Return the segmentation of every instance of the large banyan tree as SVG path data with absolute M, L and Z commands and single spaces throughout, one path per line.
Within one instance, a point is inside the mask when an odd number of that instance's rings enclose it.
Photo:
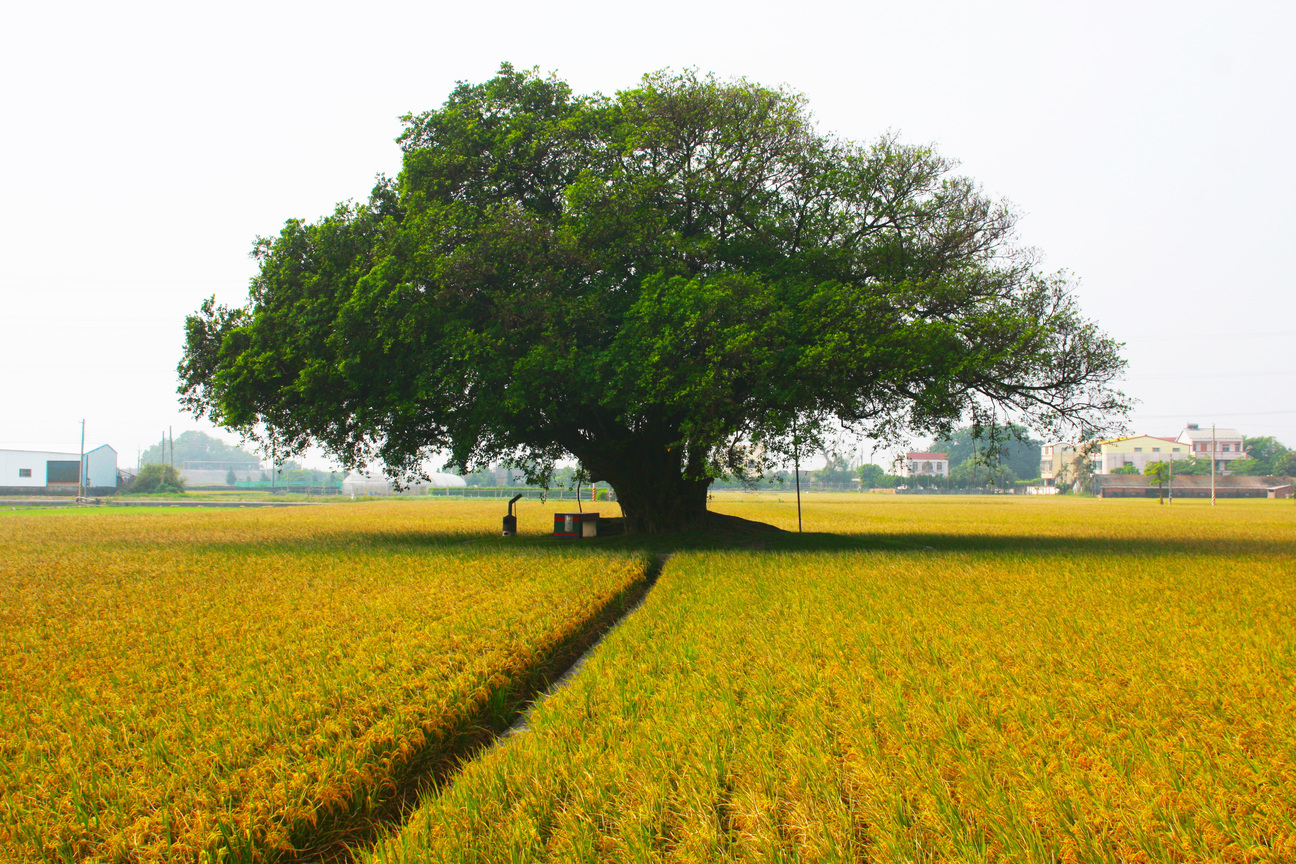
M 187 322 L 180 390 L 185 407 L 289 455 L 315 444 L 351 468 L 379 458 L 393 477 L 408 477 L 437 452 L 465 471 L 500 460 L 543 478 L 557 460 L 577 458 L 590 477 L 613 486 L 631 531 L 652 532 L 696 524 L 705 515 L 708 486 L 720 474 L 759 472 L 783 457 L 791 444 L 843 426 L 872 436 L 947 431 L 960 420 L 1006 417 L 1053 434 L 1078 425 L 1096 426 L 1127 408 L 1111 381 L 1124 369 L 1118 346 L 1081 315 L 1065 277 L 1041 273 L 1031 254 L 1015 245 L 1013 213 L 927 147 L 903 144 L 892 134 L 866 146 L 817 132 L 800 95 L 743 81 L 661 72 L 614 96 L 576 96 L 563 81 L 505 67 L 485 84 L 460 84 L 440 109 L 404 118 L 402 171 L 395 180 L 380 179 L 367 204 L 345 204 L 313 224 L 290 219 L 279 234 L 254 245 L 259 268 L 245 305 L 231 308 L 208 301 Z

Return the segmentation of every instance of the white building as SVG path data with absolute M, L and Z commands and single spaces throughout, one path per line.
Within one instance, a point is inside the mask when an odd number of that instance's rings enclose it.
M 221 468 L 193 468 L 190 462 L 185 462 L 178 472 L 189 487 L 218 486 L 226 486 L 229 470 L 234 471 L 236 481 L 255 481 L 261 478 L 263 470 L 258 463 L 231 463 Z M 195 463 L 201 465 L 210 465 L 215 463 Z
M 352 472 L 343 479 L 341 486 L 343 495 L 360 496 L 381 496 L 394 494 L 392 483 L 382 475 L 374 476 L 367 472 Z M 465 479 L 455 475 L 440 473 L 431 473 L 427 481 L 420 481 L 405 488 L 408 492 L 421 493 L 430 488 L 450 488 L 467 487 Z
M 1147 435 L 1135 435 L 1101 441 L 1098 450 L 1093 456 L 1094 474 L 1107 475 L 1117 472 L 1133 470 L 1136 474 L 1143 474 L 1149 463 L 1190 458 L 1192 454 L 1188 445 L 1174 439 Z
M 86 452 L 83 464 L 80 454 L 50 451 L 0 450 L 0 488 L 63 491 L 75 491 L 80 483 L 89 488 L 117 488 L 117 452 L 106 444 L 94 449 Z
M 904 477 L 932 476 L 949 477 L 949 467 L 948 452 L 906 452 L 901 462 L 899 474 Z
M 1229 461 L 1246 457 L 1243 435 L 1235 429 L 1220 427 L 1202 427 L 1196 423 L 1188 423 L 1178 437 L 1179 442 L 1190 445 L 1192 456 L 1203 458 L 1213 458 L 1216 471 L 1226 475 Z M 1214 451 L 1212 455 L 1212 438 L 1214 442 Z

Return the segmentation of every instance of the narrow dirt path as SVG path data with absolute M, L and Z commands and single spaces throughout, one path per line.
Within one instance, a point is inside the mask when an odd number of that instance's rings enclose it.
M 402 785 L 396 796 L 359 831 L 350 832 L 345 839 L 280 859 L 285 864 L 351 864 L 355 859 L 355 852 L 371 845 L 380 837 L 398 830 L 410 817 L 427 791 L 448 786 L 466 765 L 509 737 L 526 733 L 530 714 L 535 705 L 568 684 L 610 632 L 643 603 L 673 553 L 656 553 L 650 560 L 643 579 L 610 604 L 582 635 L 559 651 L 545 668 L 537 671 L 530 679 L 537 684 L 515 694 L 514 709 L 503 718 L 483 718 L 473 734 L 433 757 Z
M 513 735 L 524 733 L 529 730 L 529 719 L 536 706 L 551 695 L 567 686 L 581 670 L 588 660 L 607 637 L 630 615 L 643 605 L 649 592 L 656 582 L 667 562 L 676 553 L 657 553 L 653 558 L 649 566 L 644 584 L 644 592 L 625 611 L 620 617 L 603 631 L 593 643 L 547 688 L 529 703 L 509 727 L 492 745 L 497 745 Z

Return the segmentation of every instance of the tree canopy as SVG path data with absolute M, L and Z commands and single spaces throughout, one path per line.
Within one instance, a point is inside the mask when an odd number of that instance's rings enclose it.
M 1245 438 L 1246 457 L 1232 461 L 1228 465 L 1229 473 L 1237 475 L 1261 476 L 1266 475 L 1284 475 L 1296 471 L 1296 456 L 1281 443 L 1271 436 Z
M 205 433 L 191 430 L 182 433 L 174 438 L 174 460 L 177 467 L 187 461 L 226 462 L 249 465 L 253 467 L 259 466 L 259 457 Z M 170 463 L 172 459 L 172 444 L 165 439 L 145 449 L 141 455 L 141 464 L 160 463 Z
M 1009 489 L 1019 478 L 1016 472 L 1010 467 L 982 454 L 975 454 L 951 469 L 949 477 L 949 484 L 958 488 L 975 488 L 993 486 Z
M 687 72 L 653 74 L 615 96 L 575 95 L 563 81 L 506 66 L 490 81 L 459 84 L 441 108 L 404 117 L 403 168 L 396 179 L 381 178 L 366 204 L 343 204 L 318 222 L 289 220 L 276 237 L 259 239 L 253 252 L 260 266 L 245 305 L 225 308 L 211 300 L 187 320 L 180 389 L 185 407 L 291 455 L 316 442 L 350 468 L 379 457 L 393 477 L 408 476 L 436 452 L 461 472 L 501 459 L 542 481 L 557 460 L 572 457 L 616 490 L 630 531 L 666 530 L 700 521 L 713 477 L 761 473 L 793 449 L 812 453 L 839 424 L 879 438 L 914 430 L 943 435 L 964 419 L 1011 417 L 1042 430 L 1104 425 L 1128 406 L 1111 384 L 1123 368 L 1117 345 L 1081 314 L 1068 279 L 1040 272 L 1032 254 L 1016 245 L 1013 214 L 929 147 L 906 144 L 890 133 L 867 146 L 818 132 L 800 94 Z
M 1041 449 L 1043 442 L 1033 439 L 1024 427 L 1015 423 L 1009 423 L 1002 426 L 963 426 L 956 429 L 949 435 L 937 440 L 932 446 L 932 450 L 947 453 L 952 471 L 970 459 L 978 459 L 986 465 L 997 465 L 1010 468 L 1015 478 L 1028 480 L 1040 477 Z

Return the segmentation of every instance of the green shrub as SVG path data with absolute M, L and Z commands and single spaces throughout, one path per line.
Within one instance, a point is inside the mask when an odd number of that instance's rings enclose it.
M 172 466 L 158 463 L 153 463 L 144 466 L 128 491 L 141 494 L 160 493 L 168 493 L 183 494 L 185 482 L 177 469 Z

